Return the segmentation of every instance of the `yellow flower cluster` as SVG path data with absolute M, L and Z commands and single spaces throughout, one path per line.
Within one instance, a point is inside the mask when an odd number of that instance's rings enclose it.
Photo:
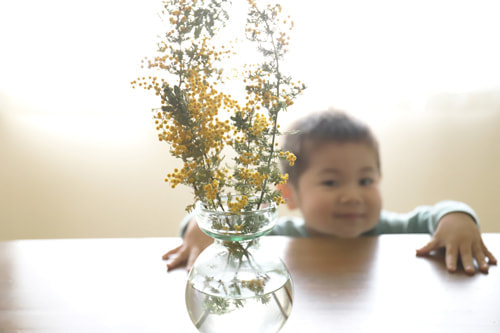
M 167 177 L 165 178 L 165 182 L 170 182 L 172 188 L 175 188 L 178 184 L 182 184 L 183 183 L 187 180 L 190 184 L 191 183 L 195 180 L 192 178 L 193 171 L 189 164 L 185 163 L 183 168 L 179 169 L 177 168 L 176 167 L 172 173 L 167 174 Z
M 290 37 L 285 34 L 284 32 L 280 32 L 280 36 L 277 38 L 277 42 L 284 46 L 288 45 Z
M 269 174 L 262 174 L 257 170 L 248 169 L 244 168 L 240 168 L 240 177 L 249 184 L 254 187 L 258 190 L 260 191 L 265 180 L 269 179 Z
M 269 122 L 267 117 L 259 113 L 257 113 L 255 117 L 253 125 L 250 129 L 251 134 L 252 134 L 257 137 L 259 137 L 264 131 L 270 127 L 270 122 Z
M 286 172 L 286 174 L 281 174 L 280 176 L 281 182 L 277 183 L 280 185 L 285 184 L 288 180 L 289 176 Z
M 281 196 L 277 196 L 273 198 L 274 202 L 278 205 L 283 204 L 287 203 L 286 202 Z
M 296 156 L 288 151 L 284 152 L 280 152 L 280 156 L 282 157 L 286 157 L 286 161 L 287 160 L 289 161 L 289 165 L 292 166 L 294 165 L 296 158 Z
M 248 85 L 247 86 L 247 102 L 245 108 L 247 110 L 250 112 L 254 110 L 260 110 L 261 106 L 267 109 L 278 106 L 279 100 L 279 96 L 275 96 L 270 91 L 266 91 L 265 84 L 271 80 L 271 75 L 268 73 L 263 73 L 262 70 L 257 70 L 253 72 L 249 69 L 245 74 L 251 77 L 248 79 L 253 83 Z M 262 92 L 264 93 L 257 93 Z
M 282 6 L 279 4 L 275 4 L 273 9 L 272 4 L 268 4 L 267 7 L 271 12 L 273 16 L 277 16 L 278 14 L 282 12 Z M 257 5 L 256 0 L 248 0 L 249 5 L 256 10 L 258 10 L 258 6 Z
M 228 207 L 233 214 L 235 214 L 239 212 L 248 204 L 248 200 L 247 196 L 243 195 L 240 197 L 236 197 L 235 200 L 237 202 L 230 202 L 228 203 Z
M 219 184 L 217 180 L 213 180 L 212 183 L 211 183 L 204 185 L 204 189 L 206 193 L 205 195 L 208 200 L 212 201 L 216 199 L 217 197 L 218 192 Z
M 225 83 L 227 72 L 223 72 L 225 57 L 230 57 L 233 51 L 231 43 L 216 47 L 213 38 L 224 25 L 224 17 L 228 17 L 225 7 L 230 1 L 222 0 L 215 7 L 212 2 L 198 0 L 164 0 L 165 23 L 170 26 L 160 39 L 158 56 L 144 59 L 141 67 L 153 71 L 153 75 L 140 77 L 131 82 L 133 88 L 138 86 L 146 90 L 152 90 L 160 99 L 161 104 L 153 116 L 159 140 L 169 144 L 171 154 L 184 162 L 184 166 L 168 174 L 165 179 L 174 189 L 179 183 L 193 188 L 195 200 L 201 200 L 212 208 L 220 207 L 224 196 L 232 195 L 233 199 L 227 209 L 234 213 L 272 201 L 278 204 L 285 202 L 272 186 L 286 182 L 288 176 L 278 173 L 276 159 L 286 159 L 291 166 L 295 163 L 295 156 L 288 152 L 278 152 L 275 137 L 280 134 L 278 122 L 278 113 L 292 105 L 295 98 L 305 87 L 299 88 L 285 75 L 280 71 L 279 61 L 284 55 L 290 39 L 283 31 L 294 26 L 291 20 L 281 18 L 281 4 L 258 8 L 256 0 L 248 0 L 249 8 L 245 33 L 250 40 L 257 43 L 265 59 L 261 64 L 245 66 L 242 72 L 246 95 L 240 103 L 218 89 Z M 247 195 L 260 197 L 259 202 L 247 199 Z M 237 155 L 231 160 L 226 159 L 225 153 Z M 234 230 L 241 230 L 241 226 L 234 226 Z M 221 116 L 223 110 L 226 114 Z
M 232 140 L 230 134 L 233 128 L 228 120 L 224 121 L 219 120 L 217 116 L 219 109 L 223 106 L 232 108 L 236 107 L 236 102 L 225 95 L 216 91 L 213 86 L 209 85 L 200 77 L 199 73 L 192 71 L 187 84 L 189 92 L 187 96 L 188 102 L 187 106 L 191 120 L 191 122 L 186 124 L 181 123 L 169 113 L 165 112 L 159 112 L 155 115 L 159 140 L 169 142 L 171 145 L 173 154 L 177 156 L 191 157 L 212 154 L 216 155 L 223 149 L 226 144 L 230 144 Z
M 245 152 L 240 156 L 238 158 L 239 162 L 240 162 L 245 165 L 252 165 L 250 164 L 256 165 L 258 164 L 259 156 L 258 154 L 248 153 L 250 152 Z

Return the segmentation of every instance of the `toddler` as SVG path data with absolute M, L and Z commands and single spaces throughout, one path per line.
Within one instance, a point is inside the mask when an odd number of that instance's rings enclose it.
M 303 218 L 281 217 L 270 234 L 303 237 L 327 236 L 346 238 L 393 233 L 428 233 L 433 235 L 431 241 L 416 251 L 418 256 L 424 256 L 437 249 L 444 248 L 446 252 L 445 261 L 448 271 L 455 272 L 460 259 L 466 274 L 475 274 L 474 259 L 481 272 L 487 273 L 490 264 L 496 264 L 496 260 L 483 243 L 476 214 L 467 204 L 453 201 L 443 201 L 431 206 L 419 206 L 411 212 L 404 214 L 393 213 L 382 210 L 382 199 L 379 187 L 381 179 L 381 170 L 378 143 L 370 129 L 363 123 L 342 112 L 331 110 L 311 114 L 295 122 L 285 138 L 284 149 L 294 153 L 297 158 L 294 167 L 285 162 L 282 166 L 283 171 L 289 175 L 288 182 L 280 187 L 289 209 L 299 209 Z M 201 231 L 192 216 L 187 216 L 182 226 L 183 243 L 178 247 L 167 252 L 162 258 L 171 260 L 166 264 L 169 270 L 185 264 L 190 268 L 201 251 L 211 243 L 212 239 Z

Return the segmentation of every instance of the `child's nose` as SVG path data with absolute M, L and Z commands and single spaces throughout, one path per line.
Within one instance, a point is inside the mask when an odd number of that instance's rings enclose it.
M 340 202 L 343 203 L 357 203 L 361 201 L 361 194 L 358 187 L 356 186 L 346 186 L 341 193 L 340 198 Z

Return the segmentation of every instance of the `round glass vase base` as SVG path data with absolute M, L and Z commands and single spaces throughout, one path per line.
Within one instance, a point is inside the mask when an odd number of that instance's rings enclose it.
M 243 298 L 237 298 L 223 297 L 207 294 L 195 288 L 193 284 L 188 283 L 186 290 L 186 300 L 191 319 L 199 332 L 206 333 L 224 333 L 228 332 L 249 333 L 276 333 L 282 328 L 289 316 L 292 308 L 292 283 L 289 278 L 281 287 L 269 293 Z
M 214 212 L 197 205 L 196 218 L 201 229 L 216 240 L 199 255 L 189 273 L 185 293 L 187 309 L 193 323 L 200 333 L 276 333 L 282 328 L 291 313 L 293 302 L 293 284 L 288 269 L 279 256 L 273 254 L 274 250 L 269 242 L 260 242 L 260 237 L 273 227 L 277 218 L 277 211 L 275 205 L 269 205 L 264 209 L 237 214 L 230 214 L 219 211 Z M 243 228 L 248 232 L 240 232 Z

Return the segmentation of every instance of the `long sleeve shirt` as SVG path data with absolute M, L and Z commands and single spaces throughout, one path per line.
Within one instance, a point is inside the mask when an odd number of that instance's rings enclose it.
M 464 203 L 455 201 L 441 201 L 434 205 L 416 207 L 415 209 L 408 213 L 396 213 L 383 210 L 381 213 L 380 218 L 376 226 L 372 229 L 362 234 L 362 236 L 366 236 L 388 234 L 426 233 L 433 234 L 436 229 L 439 222 L 444 215 L 454 212 L 461 212 L 469 214 L 479 225 L 479 221 L 473 209 Z M 304 219 L 298 217 L 281 217 L 269 235 L 283 235 L 295 237 L 310 237 L 306 228 Z

